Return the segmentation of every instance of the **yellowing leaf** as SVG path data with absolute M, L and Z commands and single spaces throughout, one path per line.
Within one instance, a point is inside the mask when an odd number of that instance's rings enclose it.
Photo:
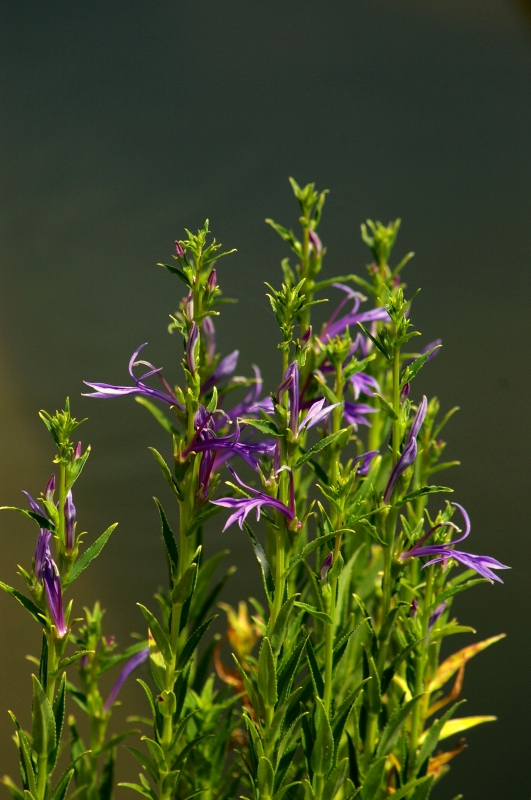
M 441 688 L 459 669 L 464 664 L 480 652 L 506 636 L 507 635 L 503 633 L 477 643 L 468 646 L 458 651 L 445 660 L 439 667 L 436 674 L 429 687 L 429 693 L 434 692 Z
M 483 723 L 497 720 L 497 717 L 493 716 L 472 716 L 470 717 L 452 719 L 445 723 L 439 737 L 439 741 Z

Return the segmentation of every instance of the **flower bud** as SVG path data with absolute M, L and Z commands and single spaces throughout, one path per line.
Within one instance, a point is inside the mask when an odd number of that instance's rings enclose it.
M 334 555 L 332 551 L 330 551 L 325 558 L 322 563 L 320 569 L 320 577 L 321 581 L 327 581 L 328 572 L 331 568 L 333 564 L 334 559 Z
M 46 558 L 51 556 L 49 545 L 49 543 L 52 533 L 45 529 L 41 529 L 38 537 L 37 542 L 34 560 L 34 574 L 38 581 L 42 582 L 43 576 L 43 567 Z
M 207 283 L 207 290 L 211 293 L 213 292 L 217 285 L 217 275 L 215 267 L 211 272 L 208 278 Z
M 417 599 L 415 598 L 414 598 L 410 605 L 409 614 L 412 619 L 416 619 L 419 604 Z
M 184 257 L 185 253 L 185 252 L 181 244 L 178 240 L 175 241 L 176 255 L 180 258 Z
M 400 398 L 401 402 L 403 402 L 409 397 L 411 389 L 411 386 L 409 382 L 406 382 L 402 388 L 400 394 Z
M 74 449 L 73 459 L 74 461 L 80 458 L 81 458 L 82 452 L 82 445 L 81 441 L 79 441 L 76 446 L 75 451 Z
M 75 538 L 76 509 L 73 502 L 72 492 L 70 490 L 66 497 L 64 506 L 65 524 L 65 550 L 67 554 L 70 554 L 74 548 Z
M 309 239 L 314 252 L 316 259 L 322 255 L 323 247 L 320 238 L 316 232 L 310 229 L 309 234 Z
M 312 326 L 310 325 L 300 339 L 301 348 L 302 347 L 306 347 L 310 341 L 312 336 Z
M 199 338 L 199 330 L 195 322 L 193 322 L 189 332 L 186 348 L 186 359 L 188 368 L 191 373 L 194 374 L 196 370 L 196 348 Z
M 46 486 L 44 493 L 44 499 L 48 502 L 53 502 L 53 497 L 55 490 L 56 480 L 55 475 L 52 475 Z

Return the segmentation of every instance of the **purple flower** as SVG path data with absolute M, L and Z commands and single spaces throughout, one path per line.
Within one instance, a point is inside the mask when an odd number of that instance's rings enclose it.
M 359 322 L 364 323 L 368 322 L 381 321 L 388 322 L 390 318 L 388 312 L 382 307 L 358 313 L 359 306 L 362 299 L 366 299 L 362 295 L 344 284 L 334 282 L 333 286 L 345 292 L 347 296 L 340 302 L 327 323 L 321 337 L 331 339 L 343 333 L 347 327 L 354 327 Z M 337 319 L 339 313 L 345 305 L 351 299 L 355 300 L 352 310 L 347 314 L 339 319 Z
M 186 347 L 186 360 L 189 371 L 194 374 L 196 370 L 196 349 L 199 339 L 199 330 L 197 324 L 193 321 L 188 336 Z
M 182 258 L 185 254 L 185 252 L 180 242 L 176 240 L 175 242 L 176 254 L 179 258 Z
M 372 450 L 362 454 L 356 457 L 355 462 L 357 466 L 357 476 L 366 476 L 370 469 L 372 461 L 378 454 L 378 450 Z
M 177 400 L 173 391 L 165 379 L 161 375 L 162 368 L 157 368 L 148 362 L 141 360 L 137 360 L 137 356 L 147 343 L 143 343 L 133 354 L 129 363 L 129 373 L 136 386 L 116 386 L 103 383 L 92 383 L 84 381 L 85 384 L 96 391 L 92 393 L 87 393 L 83 396 L 105 399 L 132 394 L 139 394 L 150 398 L 159 400 L 171 406 L 175 406 L 182 412 L 184 412 L 184 408 Z M 161 381 L 166 391 L 157 390 L 147 385 L 142 381 L 156 374 Z M 143 365 L 148 367 L 149 371 L 139 378 L 134 375 L 133 368 L 138 365 Z
M 75 533 L 76 509 L 73 502 L 73 498 L 71 490 L 67 494 L 64 505 L 65 527 L 65 550 L 67 554 L 71 553 L 74 547 L 75 541 Z
M 205 382 L 201 388 L 201 394 L 204 395 L 211 391 L 215 385 L 217 385 L 223 380 L 231 376 L 236 369 L 239 355 L 239 351 L 237 349 L 221 360 L 215 370 Z
M 400 392 L 400 401 L 403 402 L 409 397 L 411 389 L 411 384 L 407 381 L 402 388 Z
M 429 618 L 428 625 L 428 632 L 432 632 L 431 631 L 435 625 L 446 609 L 447 605 L 447 601 L 445 601 L 436 606 L 436 607 L 432 613 Z
M 104 705 L 104 710 L 108 713 L 116 699 L 116 698 L 124 683 L 129 676 L 136 668 L 147 660 L 149 656 L 149 648 L 147 647 L 142 649 L 130 658 L 122 669 Z
M 34 572 L 35 576 L 40 583 L 43 579 L 43 569 L 44 563 L 47 558 L 51 558 L 51 553 L 49 543 L 51 536 L 51 532 L 45 529 L 40 529 L 40 532 L 37 541 L 34 560 Z
M 409 611 L 409 614 L 412 619 L 416 619 L 417 614 L 419 605 L 418 600 L 414 598 L 411 603 Z
M 73 454 L 73 459 L 76 460 L 80 458 L 82 454 L 82 443 L 80 440 L 77 444 Z
M 375 391 L 380 392 L 379 384 L 375 378 L 365 373 L 361 372 L 352 375 L 349 379 L 352 386 L 354 397 L 357 401 L 361 392 L 367 395 L 373 395 Z
M 208 364 L 211 364 L 214 358 L 216 350 L 216 337 L 215 328 L 211 317 L 207 316 L 203 321 L 202 329 L 206 342 L 206 346 L 205 348 Z
M 52 475 L 45 488 L 44 497 L 47 502 L 53 502 L 53 496 L 55 491 L 56 479 L 55 475 Z
M 244 400 L 233 408 L 228 410 L 227 414 L 230 419 L 234 420 L 238 417 L 256 413 L 261 406 L 266 410 L 273 411 L 271 398 L 267 398 L 259 403 L 259 398 L 262 390 L 263 382 L 259 368 L 255 365 L 251 365 L 255 375 L 255 379 L 251 388 Z M 267 402 L 271 408 L 266 407 Z
M 370 427 L 370 423 L 364 415 L 371 413 L 375 413 L 379 410 L 372 407 L 367 404 L 359 403 L 352 403 L 345 400 L 343 410 L 343 415 L 347 422 L 357 430 L 358 425 L 362 424 Z
M 492 570 L 508 569 L 511 568 L 490 557 L 466 553 L 462 551 L 452 549 L 455 545 L 468 537 L 471 527 L 468 515 L 463 507 L 457 503 L 451 503 L 459 509 L 465 521 L 465 531 L 462 536 L 454 541 L 425 546 L 423 544 L 438 528 L 445 527 L 457 528 L 453 523 L 440 523 L 430 530 L 408 551 L 401 554 L 401 560 L 413 557 L 434 557 L 424 564 L 423 568 L 431 564 L 442 562 L 446 563 L 450 559 L 454 559 L 477 573 L 491 582 L 496 581 L 504 583 Z
M 216 505 L 232 509 L 233 513 L 229 517 L 223 529 L 224 532 L 231 524 L 237 521 L 241 529 L 243 529 L 243 523 L 250 512 L 256 509 L 256 517 L 259 521 L 261 510 L 264 506 L 268 506 L 276 510 L 285 516 L 290 524 L 295 518 L 295 513 L 293 493 L 293 477 L 290 470 L 290 507 L 287 506 L 279 500 L 250 487 L 243 482 L 237 475 L 233 469 L 229 466 L 228 468 L 235 479 L 245 490 L 253 495 L 252 497 L 241 497 L 237 498 L 225 497 L 219 499 L 211 502 Z
M 30 507 L 33 512 L 38 514 L 43 517 L 48 518 L 47 513 L 43 509 L 33 498 L 27 490 L 22 490 L 22 492 L 27 497 L 28 503 Z
M 302 336 L 301 335 L 300 342 L 301 346 L 306 346 L 310 342 L 312 335 L 312 326 L 310 325 Z
M 440 347 L 442 344 L 442 339 L 436 339 L 427 345 L 420 351 L 420 355 L 422 355 L 429 351 L 433 349 L 433 351 L 428 357 L 426 361 L 432 360 L 439 352 Z M 410 365 L 414 362 L 414 358 L 404 362 L 404 368 Z
M 384 494 L 384 503 L 389 503 L 392 493 L 399 478 L 403 473 L 407 469 L 414 463 L 417 455 L 417 443 L 416 439 L 427 412 L 427 399 L 424 395 L 419 406 L 408 435 L 405 446 L 401 455 L 392 471 L 386 488 Z
M 322 563 L 320 569 L 320 578 L 322 582 L 327 581 L 327 575 L 333 564 L 334 558 L 334 554 L 331 550 L 325 558 Z
M 59 637 L 63 638 L 67 632 L 67 626 L 65 625 L 61 584 L 59 571 L 55 562 L 48 554 L 44 559 L 42 566 L 42 576 L 46 593 L 48 608 Z
M 268 441 L 264 442 L 240 441 L 241 427 L 236 421 L 236 431 L 232 434 L 218 437 L 209 425 L 213 415 L 209 414 L 206 422 L 202 423 L 189 447 L 182 453 L 186 457 L 190 452 L 203 453 L 207 452 L 214 453 L 221 451 L 226 453 L 225 457 L 221 456 L 216 458 L 216 466 L 235 455 L 242 457 L 253 469 L 257 468 L 259 462 L 256 455 L 261 454 L 273 455 L 274 443 Z
M 288 391 L 289 397 L 289 418 L 290 428 L 295 439 L 304 431 L 308 430 L 327 418 L 333 409 L 340 404 L 337 403 L 324 407 L 325 399 L 318 400 L 311 405 L 306 416 L 299 425 L 298 420 L 300 407 L 299 394 L 299 374 L 297 362 L 295 361 L 290 364 L 285 372 L 283 381 L 277 391 L 277 396 L 279 403 L 285 391 Z

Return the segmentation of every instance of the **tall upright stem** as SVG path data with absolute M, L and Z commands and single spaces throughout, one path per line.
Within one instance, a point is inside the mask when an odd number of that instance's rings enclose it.
M 427 570 L 425 592 L 421 624 L 422 636 L 422 640 L 419 644 L 415 662 L 415 696 L 421 695 L 424 689 L 424 681 L 427 649 L 428 645 L 427 639 L 430 615 L 430 610 L 434 571 L 434 567 L 432 564 Z M 410 775 L 414 768 L 419 738 L 422 726 L 422 706 L 420 701 L 415 704 L 412 714 L 410 741 L 409 766 Z

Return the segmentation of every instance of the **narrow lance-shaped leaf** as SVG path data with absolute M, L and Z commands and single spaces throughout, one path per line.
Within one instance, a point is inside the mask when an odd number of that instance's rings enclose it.
M 68 576 L 63 582 L 63 588 L 64 588 L 73 582 L 79 575 L 100 553 L 118 524 L 117 522 L 108 528 L 83 554 L 74 564 Z

